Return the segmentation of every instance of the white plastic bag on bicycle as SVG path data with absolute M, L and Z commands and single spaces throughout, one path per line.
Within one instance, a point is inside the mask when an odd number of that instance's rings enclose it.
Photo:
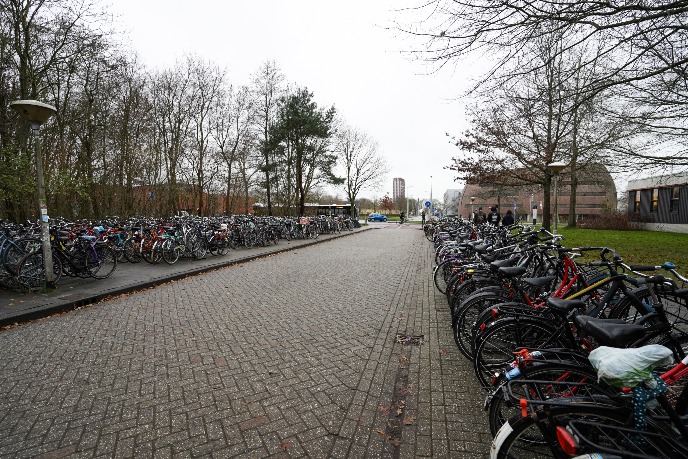
M 589 362 L 596 368 L 599 380 L 604 380 L 612 386 L 620 388 L 632 388 L 641 382 L 652 379 L 651 372 L 657 367 L 674 362 L 671 350 L 664 346 L 657 344 L 653 344 L 637 348 L 622 349 L 602 346 L 592 351 L 589 356 Z

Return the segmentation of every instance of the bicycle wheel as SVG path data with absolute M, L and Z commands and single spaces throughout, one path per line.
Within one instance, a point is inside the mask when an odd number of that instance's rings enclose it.
M 128 238 L 123 245 L 123 249 L 124 255 L 127 260 L 132 263 L 137 263 L 141 261 L 140 252 L 139 248 L 140 242 L 132 238 Z
M 196 237 L 193 241 L 191 248 L 191 253 L 194 259 L 201 259 L 205 257 L 208 251 L 207 244 L 205 240 L 201 237 Z
M 243 239 L 243 245 L 244 247 L 249 249 L 253 247 L 255 243 L 254 238 L 255 240 L 255 236 L 252 231 L 251 233 L 250 231 L 247 231 L 242 234 Z
M 452 274 L 452 269 L 454 266 L 458 266 L 462 263 L 454 259 L 448 260 L 442 262 L 435 267 L 433 275 L 434 282 L 436 287 L 441 294 L 446 294 L 447 284 Z
M 44 258 L 41 250 L 36 250 L 22 257 L 18 264 L 18 271 L 16 279 L 21 287 L 30 290 L 36 290 L 44 287 L 46 281 L 45 277 Z M 53 254 L 53 266 L 54 282 L 57 283 L 61 277 L 62 269 L 62 264 L 59 258 Z
M 571 420 L 582 419 L 602 422 L 617 426 L 624 426 L 631 415 L 631 410 L 625 407 L 620 407 L 612 405 L 600 405 L 592 403 L 581 402 L 564 407 L 554 406 L 547 410 L 540 410 L 528 416 L 517 415 L 509 419 L 498 432 L 493 441 L 491 451 L 491 458 L 503 459 L 540 458 L 557 458 L 568 457 L 561 449 L 557 440 L 555 430 L 557 426 L 565 427 Z
M 675 327 L 679 327 L 683 333 L 688 333 L 688 292 L 684 291 L 663 290 L 661 287 L 657 289 L 656 293 L 661 302 L 668 320 Z M 623 319 L 629 322 L 634 322 L 644 315 L 653 310 L 650 292 L 645 288 L 632 290 L 631 294 L 642 303 L 641 310 L 638 310 L 634 301 L 630 298 L 624 298 L 617 304 L 613 307 L 609 313 L 609 318 Z
M 16 280 L 16 276 L 5 269 L 3 265 L 0 262 L 0 287 L 4 287 L 8 289 L 16 289 L 19 285 Z
M 463 355 L 472 360 L 474 347 L 472 329 L 475 322 L 479 314 L 483 311 L 495 305 L 507 301 L 506 295 L 490 291 L 486 292 L 476 292 L 468 297 L 460 306 L 453 317 L 452 324 L 454 339 L 459 349 Z
M 520 379 L 544 381 L 543 383 L 529 383 L 527 387 L 512 383 L 509 388 L 503 373 L 501 376 L 496 389 L 491 394 L 486 402 L 490 431 L 494 437 L 505 422 L 513 416 L 517 415 L 522 411 L 517 399 L 526 397 L 525 390 L 536 389 L 541 394 L 549 399 L 560 397 L 603 395 L 615 395 L 606 385 L 597 383 L 597 375 L 595 369 L 578 362 L 534 362 L 532 366 L 528 367 L 525 373 L 517 376 L 511 376 L 511 381 Z M 585 385 L 569 385 L 565 383 L 585 383 Z M 512 397 L 504 393 L 507 389 L 511 391 Z M 549 385 L 546 381 L 557 382 Z
M 503 286 L 497 284 L 495 280 L 489 278 L 477 277 L 474 276 L 459 283 L 457 279 L 454 285 L 454 288 L 447 290 L 448 300 L 453 319 L 459 306 L 473 293 L 483 289 L 489 287 L 494 291 L 498 290 L 503 291 L 504 290 Z
M 42 243 L 40 239 L 34 238 L 23 238 L 9 243 L 4 252 L 2 262 L 5 268 L 10 274 L 15 275 L 18 273 L 19 262 L 28 254 L 41 249 Z
M 426 225 L 425 229 L 424 227 L 425 236 L 428 241 L 433 242 L 434 240 L 434 229 Z
M 500 320 L 485 330 L 476 346 L 473 360 L 475 373 L 480 384 L 484 387 L 490 387 L 492 376 L 506 367 L 513 361 L 515 348 L 520 347 L 531 349 L 552 347 L 567 348 L 571 345 L 552 322 L 529 317 L 519 317 Z
M 220 235 L 215 238 L 216 250 L 217 255 L 224 255 L 228 252 L 229 248 L 229 242 L 226 235 Z
M 259 231 L 257 234 L 257 242 L 259 246 L 266 247 L 268 244 L 268 239 L 266 231 L 264 229 Z
M 292 237 L 291 232 L 288 228 L 284 228 L 281 233 L 281 237 L 287 240 L 287 241 L 291 241 Z
M 97 245 L 93 248 L 93 252 L 89 253 L 86 258 L 87 268 L 93 278 L 100 279 L 108 278 L 114 271 L 117 265 L 117 258 L 115 252 L 109 247 L 105 245 Z
M 230 249 L 237 249 L 239 246 L 239 238 L 238 233 L 234 232 L 231 232 L 229 236 L 229 241 L 228 241 Z
M 162 257 L 164 261 L 168 264 L 173 264 L 177 262 L 180 256 L 181 251 L 183 251 L 183 247 L 179 246 L 176 242 L 171 239 L 168 239 L 163 242 L 162 247 Z

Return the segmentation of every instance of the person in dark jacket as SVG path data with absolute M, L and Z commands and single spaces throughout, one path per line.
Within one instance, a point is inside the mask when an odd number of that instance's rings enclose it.
M 502 220 L 502 225 L 505 226 L 509 226 L 514 224 L 514 218 L 511 210 L 507 210 L 506 214 Z
M 485 222 L 485 215 L 483 212 L 482 207 L 479 207 L 478 212 L 475 214 L 474 219 L 474 223 L 477 224 L 481 224 Z
M 487 216 L 487 222 L 495 226 L 499 225 L 499 223 L 501 219 L 501 217 L 495 206 L 491 207 L 490 212 Z

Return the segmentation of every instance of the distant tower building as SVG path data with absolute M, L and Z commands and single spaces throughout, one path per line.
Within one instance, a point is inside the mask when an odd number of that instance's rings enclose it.
M 393 181 L 393 200 L 395 201 L 399 198 L 404 198 L 405 196 L 405 180 L 402 178 L 394 178 Z

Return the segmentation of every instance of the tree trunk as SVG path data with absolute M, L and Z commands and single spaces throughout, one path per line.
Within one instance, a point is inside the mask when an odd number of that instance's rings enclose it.
M 543 189 L 544 197 L 543 195 L 542 221 L 542 225 L 545 229 L 550 230 L 551 228 L 551 213 L 550 209 L 551 203 L 550 194 L 552 190 L 551 183 L 552 185 L 552 175 L 551 171 L 547 170 L 545 174 L 543 185 Z
M 572 132 L 571 160 L 569 165 L 571 177 L 570 184 L 570 190 L 568 222 L 568 226 L 573 228 L 577 226 L 576 212 L 577 196 L 577 186 L 578 182 L 577 175 L 577 168 L 578 146 L 577 142 L 578 126 L 578 116 L 574 116 L 574 124 Z

